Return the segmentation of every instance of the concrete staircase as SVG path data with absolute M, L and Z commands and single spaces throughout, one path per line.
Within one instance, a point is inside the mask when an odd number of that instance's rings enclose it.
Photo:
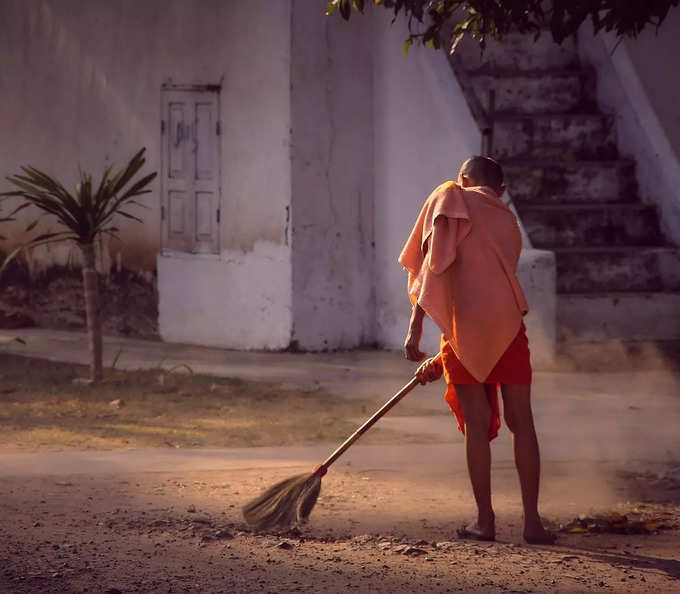
M 648 341 L 680 341 L 680 252 L 661 235 L 656 206 L 640 202 L 635 183 L 635 162 L 618 154 L 612 119 L 599 110 L 595 101 L 595 73 L 580 62 L 573 40 L 557 47 L 546 33 L 535 43 L 531 36 L 510 35 L 502 44 L 490 44 L 483 57 L 473 44 L 463 45 L 452 63 L 476 117 L 493 121 L 492 154 L 503 163 L 511 196 L 534 247 L 556 252 L 558 334 L 563 352 L 582 342 L 617 343 Z M 494 90 L 494 108 L 490 109 L 490 90 Z

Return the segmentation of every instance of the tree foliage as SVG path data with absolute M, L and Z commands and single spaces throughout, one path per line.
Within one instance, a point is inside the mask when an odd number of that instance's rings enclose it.
M 407 18 L 409 34 L 404 47 L 405 51 L 416 41 L 437 48 L 447 45 L 452 53 L 465 36 L 475 38 L 483 48 L 489 38 L 498 40 L 511 31 L 538 36 L 548 31 L 556 43 L 561 43 L 576 32 L 584 23 L 591 22 L 595 33 L 603 31 L 613 32 L 620 38 L 636 38 L 644 28 L 651 26 L 658 28 L 666 17 L 670 9 L 677 6 L 680 0 L 448 0 L 372 0 L 372 3 L 392 11 L 395 19 L 402 13 Z M 349 20 L 353 11 L 362 13 L 371 0 L 335 0 L 327 3 L 327 15 L 337 11 L 343 19 Z
M 32 167 L 22 167 L 23 173 L 6 177 L 18 190 L 4 192 L 1 196 L 16 196 L 24 198 L 24 202 L 18 206 L 12 214 L 32 206 L 42 212 L 41 216 L 52 216 L 64 230 L 42 234 L 32 240 L 32 244 L 51 241 L 72 240 L 80 244 L 91 244 L 101 235 L 106 234 L 116 236 L 118 229 L 113 223 L 114 217 L 120 216 L 142 222 L 140 218 L 128 212 L 127 206 L 142 206 L 135 198 L 151 191 L 146 188 L 156 176 L 155 172 L 147 175 L 126 188 L 133 178 L 145 163 L 144 155 L 145 149 L 141 149 L 125 166 L 112 176 L 112 165 L 106 169 L 98 186 L 93 186 L 92 176 L 82 171 L 74 194 L 70 193 L 62 184 L 41 171 Z M 39 222 L 39 217 L 29 224 L 25 231 L 31 231 Z
M 56 220 L 61 230 L 39 234 L 28 243 L 26 247 L 58 241 L 72 241 L 77 244 L 83 257 L 83 277 L 89 345 L 91 353 L 90 380 L 96 382 L 102 380 L 102 331 L 97 273 L 95 262 L 95 241 L 104 234 L 117 237 L 118 229 L 114 219 L 119 216 L 141 222 L 140 218 L 128 211 L 130 206 L 145 206 L 137 201 L 137 197 L 149 193 L 148 186 L 156 176 L 155 171 L 133 182 L 133 179 L 145 164 L 144 149 L 140 149 L 126 165 L 114 173 L 112 165 L 105 169 L 99 184 L 95 185 L 90 174 L 82 172 L 74 193 L 69 192 L 60 182 L 34 167 L 22 167 L 22 174 L 7 176 L 8 181 L 17 189 L 0 194 L 0 198 L 13 196 L 22 198 L 23 202 L 15 209 L 11 216 L 24 209 L 32 207 L 41 214 L 27 226 L 27 232 L 35 228 L 40 218 L 46 216 Z

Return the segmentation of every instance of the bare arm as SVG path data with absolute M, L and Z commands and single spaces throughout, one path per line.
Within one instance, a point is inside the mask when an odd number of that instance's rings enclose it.
M 425 314 L 425 312 L 417 303 L 413 308 L 406 340 L 404 347 L 405 357 L 411 361 L 422 361 L 427 355 L 419 350 L 419 344 L 422 333 L 422 325 Z M 424 384 L 438 379 L 442 376 L 443 370 L 440 355 L 430 358 L 423 362 L 419 367 L 416 372 L 421 384 Z
M 427 265 L 434 274 L 441 274 L 452 264 L 456 256 L 456 241 L 458 220 L 439 215 L 435 220 L 432 234 L 423 246 L 423 254 L 426 258 Z M 417 302 L 413 307 L 408 330 L 404 346 L 404 354 L 408 360 L 416 362 L 421 361 L 426 357 L 426 353 L 422 352 L 419 347 L 422 334 L 422 328 L 425 312 Z M 431 252 L 428 259 L 428 251 L 432 245 Z
M 423 320 L 426 312 L 416 303 L 413 307 L 406 338 L 404 345 L 404 354 L 407 359 L 411 361 L 421 361 L 427 354 L 420 351 L 419 346 L 422 334 Z

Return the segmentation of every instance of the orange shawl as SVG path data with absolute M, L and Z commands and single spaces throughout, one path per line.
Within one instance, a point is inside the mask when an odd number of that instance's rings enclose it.
M 482 383 L 518 333 L 522 320 L 528 309 L 524 295 L 516 277 L 516 269 L 521 249 L 521 234 L 515 216 L 492 190 L 486 187 L 463 188 L 449 180 L 437 187 L 427 199 L 398 260 L 408 272 L 408 292 L 412 303 L 418 303 L 438 326 L 461 362 L 474 378 Z

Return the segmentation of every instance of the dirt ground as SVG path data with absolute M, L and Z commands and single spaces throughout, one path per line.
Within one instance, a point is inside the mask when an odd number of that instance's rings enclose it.
M 365 399 L 348 400 L 331 396 L 324 390 L 316 387 L 294 390 L 272 382 L 244 381 L 237 378 L 219 378 L 193 373 L 188 365 L 133 371 L 106 369 L 104 383 L 92 387 L 78 381 L 89 374 L 84 366 L 32 359 L 0 352 L 0 446 L 6 449 L 35 450 L 232 447 L 272 446 L 341 441 L 356 428 L 356 417 L 367 416 L 374 406 Z M 364 443 L 383 442 L 387 440 L 412 441 L 428 441 L 428 436 L 377 428 L 364 438 Z M 419 415 L 436 415 L 436 412 L 404 403 L 392 416 Z
M 410 480 L 369 470 L 329 472 L 310 524 L 289 534 L 253 533 L 241 522 L 239 507 L 269 482 L 306 469 L 294 468 L 263 471 L 172 473 L 27 478 L 3 480 L 0 502 L 2 508 L 0 590 L 14 593 L 115 592 L 163 593 L 168 592 L 398 592 L 680 592 L 680 561 L 677 557 L 680 514 L 677 504 L 627 503 L 628 510 L 659 518 L 674 528 L 647 535 L 560 534 L 559 544 L 552 547 L 522 545 L 519 514 L 508 493 L 496 498 L 500 522 L 498 543 L 475 543 L 456 539 L 455 528 L 473 513 L 468 494 L 451 480 Z M 655 490 L 655 499 L 678 495 L 676 483 L 674 493 Z
M 0 299 L 0 328 L 9 329 L 31 327 L 38 327 L 59 330 L 84 330 L 86 323 L 82 279 L 78 270 L 55 267 L 37 278 L 31 278 L 20 259 L 3 275 Z M 103 330 L 105 334 L 141 338 L 152 340 L 158 339 L 158 297 L 155 281 L 146 279 L 123 268 L 120 272 L 113 272 L 105 278 L 100 278 L 99 287 Z M 134 308 L 129 307 L 134 302 Z
M 261 382 L 210 378 L 182 371 L 112 372 L 107 383 L 95 390 L 72 381 L 84 373 L 80 367 L 1 355 L 0 457 L 23 456 L 24 469 L 0 464 L 0 593 L 32 593 L 303 592 L 680 592 L 680 463 L 626 465 L 569 461 L 544 465 L 541 513 L 560 537 L 557 546 L 528 546 L 521 540 L 521 509 L 514 469 L 510 462 L 494 463 L 494 502 L 499 523 L 496 543 L 467 542 L 456 538 L 456 528 L 471 519 L 474 509 L 458 443 L 429 443 L 428 436 L 376 428 L 325 476 L 321 496 L 308 524 L 286 534 L 253 532 L 241 520 L 240 507 L 274 481 L 309 470 L 309 465 L 241 465 L 226 469 L 217 463 L 214 469 L 131 471 L 121 463 L 119 472 L 82 469 L 36 471 L 41 456 L 64 456 L 91 448 L 137 452 L 200 453 L 214 447 L 265 445 L 281 446 L 300 442 L 322 446 L 340 441 L 366 412 L 366 401 L 331 398 L 321 390 L 301 391 Z M 376 465 L 368 454 L 370 447 L 393 453 L 411 450 L 411 458 L 402 464 Z M 605 516 L 605 526 L 641 533 L 597 533 L 597 516 Z M 433 413 L 405 406 L 394 413 L 421 416 Z M 580 524 L 570 523 L 579 516 L 589 516 Z M 110 403 L 116 399 L 125 401 L 120 407 Z

